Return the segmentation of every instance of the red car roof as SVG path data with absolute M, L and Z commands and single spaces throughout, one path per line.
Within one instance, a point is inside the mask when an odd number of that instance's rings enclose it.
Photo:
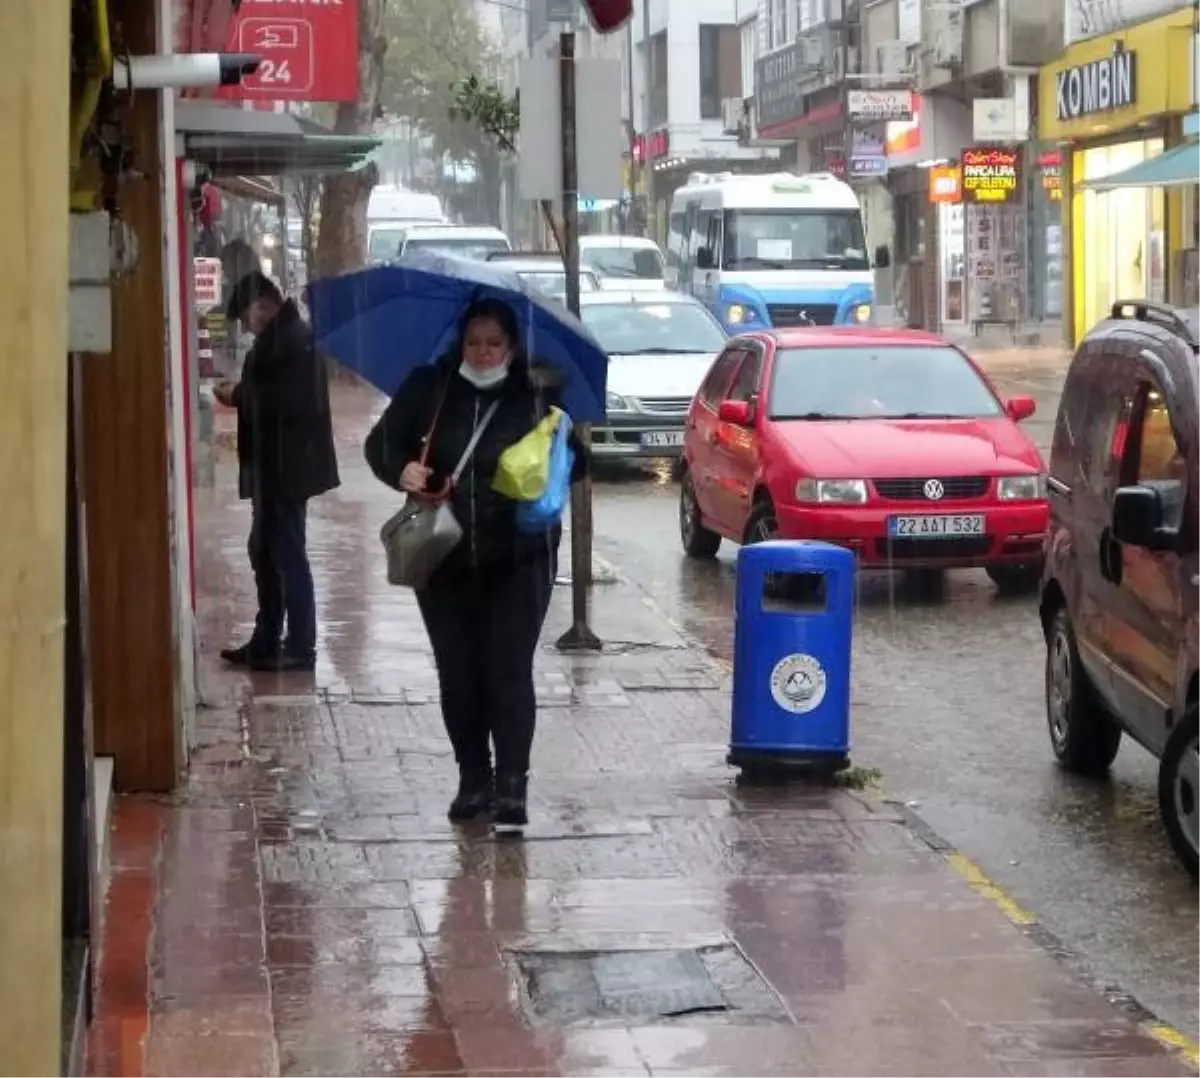
M 774 330 L 766 333 L 752 335 L 773 337 L 781 347 L 790 348 L 849 346 L 872 344 L 911 345 L 947 344 L 939 335 L 919 330 L 851 326 L 831 327 L 799 327 Z

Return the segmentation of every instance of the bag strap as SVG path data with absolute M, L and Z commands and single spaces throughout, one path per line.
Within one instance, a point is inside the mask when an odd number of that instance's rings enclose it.
M 448 378 L 443 381 L 436 408 L 427 433 L 424 439 L 421 452 L 418 461 L 422 467 L 427 466 L 427 462 L 437 425 L 441 415 L 448 393 L 450 379 Z
M 455 468 L 450 478 L 451 485 L 457 483 L 476 448 L 483 434 L 499 408 L 501 401 L 498 399 L 493 401 L 476 427 Z

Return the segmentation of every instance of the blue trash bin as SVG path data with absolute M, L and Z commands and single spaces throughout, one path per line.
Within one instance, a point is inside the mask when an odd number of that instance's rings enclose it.
M 830 773 L 848 764 L 850 669 L 856 558 L 850 550 L 817 541 L 772 541 L 742 547 L 738 554 L 735 653 L 729 763 L 745 770 L 798 769 Z

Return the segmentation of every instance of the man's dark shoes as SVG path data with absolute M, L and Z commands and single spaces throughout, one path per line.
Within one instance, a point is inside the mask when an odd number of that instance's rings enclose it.
M 247 665 L 251 671 L 258 672 L 290 673 L 295 672 L 311 672 L 315 670 L 316 662 L 316 655 L 299 655 L 285 652 L 263 655 L 252 655 Z
M 509 832 L 520 831 L 529 823 L 526 804 L 527 786 L 527 775 L 519 772 L 500 772 L 496 779 L 496 805 L 493 819 L 495 829 L 499 832 Z
M 448 810 L 448 817 L 453 822 L 467 822 L 488 814 L 494 809 L 495 789 L 491 769 L 465 769 L 460 772 L 460 778 L 458 791 Z
M 267 648 L 252 641 L 237 647 L 222 649 L 220 653 L 221 659 L 232 666 L 243 667 L 251 667 L 254 662 L 273 660 L 278 656 L 278 648 Z

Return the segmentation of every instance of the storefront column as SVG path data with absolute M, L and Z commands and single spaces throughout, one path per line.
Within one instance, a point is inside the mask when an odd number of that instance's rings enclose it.
M 60 1074 L 63 683 L 65 518 L 63 490 L 66 465 L 70 12 L 68 0 L 6 0 L 0 7 L 0 132 L 6 149 L 0 167 L 0 199 L 7 210 L 0 218 L 0 335 L 5 363 L 5 386 L 0 398 L 0 453 L 6 464 L 0 494 L 3 506 L 0 569 L 0 860 L 0 1059 L 7 1074 Z
M 89 575 L 90 667 L 96 753 L 114 757 L 114 787 L 119 791 L 170 791 L 184 759 L 177 689 L 179 644 L 172 565 L 173 506 L 169 444 L 171 387 L 167 331 L 168 318 L 164 234 L 175 226 L 173 208 L 164 204 L 159 93 L 135 92 L 122 107 L 122 128 L 133 150 L 139 175 L 124 178 L 119 194 L 122 216 L 140 240 L 137 269 L 113 282 L 113 346 L 111 355 L 89 356 L 83 366 L 83 414 L 81 450 Z M 109 5 L 112 21 L 124 28 L 125 45 L 133 55 L 157 53 L 157 0 L 120 0 Z

